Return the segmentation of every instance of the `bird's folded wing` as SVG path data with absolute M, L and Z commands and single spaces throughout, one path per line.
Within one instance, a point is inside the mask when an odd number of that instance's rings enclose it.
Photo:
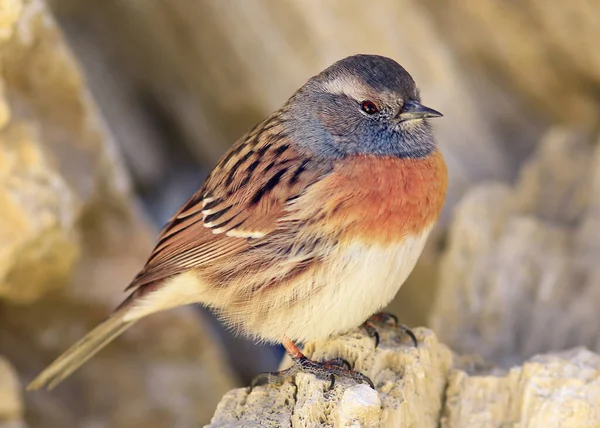
M 185 271 L 216 262 L 223 257 L 230 257 L 243 251 L 274 232 L 281 225 L 278 221 L 284 214 L 286 204 L 298 197 L 311 185 L 330 172 L 332 166 L 312 161 L 310 157 L 294 149 L 285 135 L 274 133 L 261 135 L 250 134 L 234 146 L 215 168 L 202 187 L 170 220 L 159 235 L 158 242 L 146 265 L 127 288 L 135 289 Z

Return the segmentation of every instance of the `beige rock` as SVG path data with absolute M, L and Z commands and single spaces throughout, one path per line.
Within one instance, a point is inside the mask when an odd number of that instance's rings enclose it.
M 597 427 L 600 423 L 600 356 L 581 347 L 560 353 L 537 356 L 527 361 L 520 367 L 515 367 L 504 373 L 496 372 L 492 374 L 470 374 L 461 370 L 452 370 L 450 374 L 441 424 L 441 428 L 510 426 L 559 428 L 578 427 Z
M 537 355 L 519 366 L 506 370 L 495 367 L 473 355 L 453 356 L 445 345 L 439 343 L 431 331 L 421 328 L 415 330 L 419 339 L 419 348 L 400 343 L 397 335 L 386 332 L 380 349 L 373 351 L 373 340 L 355 331 L 328 341 L 308 344 L 306 351 L 318 360 L 342 356 L 355 363 L 357 369 L 371 376 L 378 391 L 363 384 L 355 384 L 344 381 L 336 383 L 333 391 L 327 391 L 330 382 L 317 380 L 313 375 L 298 374 L 293 382 L 255 388 L 249 395 L 246 389 L 232 390 L 223 397 L 209 427 L 317 427 L 436 427 L 451 428 L 513 426 L 528 427 L 597 427 L 600 423 L 600 355 L 580 347 L 556 354 Z
M 115 145 L 91 99 L 79 69 L 42 0 L 24 0 L 13 2 L 0 2 L 0 27 L 11 30 L 0 46 L 0 64 L 5 112 L 0 108 L 0 311 L 0 354 L 6 355 L 15 366 L 23 384 L 31 380 L 42 368 L 106 316 L 124 296 L 122 290 L 145 261 L 153 243 L 154 232 L 132 199 L 130 186 Z M 24 394 L 26 418 L 36 427 L 133 427 L 194 426 L 208 421 L 221 394 L 235 384 L 218 346 L 214 345 L 205 325 L 191 309 L 161 314 L 138 325 L 87 364 L 53 392 L 37 392 Z M 17 12 L 16 23 L 9 13 Z
M 598 22 L 598 2 L 594 0 L 577 0 L 566 2 L 557 0 L 490 1 L 468 0 L 454 0 L 451 7 L 443 0 L 427 0 L 422 3 L 436 20 L 436 24 L 465 65 L 473 68 L 478 67 L 501 83 L 505 91 L 512 91 L 513 96 L 519 97 L 535 110 L 546 114 L 554 120 L 579 124 L 585 124 L 593 129 L 598 123 L 599 102 L 594 90 L 600 83 L 600 56 L 596 44 L 600 37 L 600 26 Z
M 405 427 L 411 426 L 428 427 L 438 427 L 447 373 L 453 363 L 450 351 L 439 343 L 431 331 L 420 328 L 414 330 L 419 340 L 419 347 L 415 348 L 410 340 L 394 331 L 382 329 L 380 346 L 374 350 L 374 340 L 358 330 L 331 340 L 310 343 L 303 349 L 307 356 L 316 360 L 322 360 L 342 357 L 349 361 L 355 369 L 369 376 L 377 388 L 376 392 L 366 385 L 357 385 L 350 381 L 339 379 L 335 382 L 334 389 L 328 392 L 330 381 L 322 381 L 309 374 L 299 373 L 293 383 L 288 381 L 281 386 L 271 385 L 257 387 L 249 395 L 246 389 L 232 390 L 224 396 L 211 422 L 210 427 L 243 427 L 273 426 L 312 427 L 316 426 Z
M 13 28 L 19 17 L 21 13 L 22 5 L 22 1 L 16 0 L 0 0 L 0 43 L 10 38 L 13 32 Z
M 16 373 L 6 358 L 0 356 L 0 427 L 4 422 L 20 420 L 23 414 L 23 406 L 20 388 L 20 384 Z
M 470 191 L 456 209 L 450 230 L 449 245 L 440 267 L 440 283 L 430 323 L 442 339 L 459 352 L 479 353 L 491 360 L 505 364 L 512 364 L 538 353 L 582 345 L 600 351 L 600 316 L 597 308 L 600 303 L 600 271 L 597 265 L 600 255 L 600 210 L 600 148 L 581 136 L 556 129 L 548 134 L 531 160 L 526 164 L 514 189 L 498 184 L 483 184 Z
M 36 132 L 25 124 L 14 121 L 0 132 L 0 297 L 20 302 L 29 302 L 64 285 L 74 265 L 79 249 L 75 223 L 79 208 L 75 196 L 54 164 L 49 160 L 50 156 L 42 145 Z

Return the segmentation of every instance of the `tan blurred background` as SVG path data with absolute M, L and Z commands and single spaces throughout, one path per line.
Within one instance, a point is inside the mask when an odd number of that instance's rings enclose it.
M 477 352 L 501 364 L 511 364 L 535 353 L 582 344 L 599 351 L 600 276 L 594 262 L 600 259 L 600 158 L 596 139 L 600 121 L 600 1 L 394 0 L 111 0 L 0 0 L 0 30 L 3 91 L 0 155 L 0 350 L 23 383 L 102 317 L 123 296 L 120 292 L 145 259 L 158 228 L 198 186 L 222 153 L 248 129 L 278 107 L 310 77 L 340 58 L 359 52 L 392 56 L 414 76 L 428 105 L 445 113 L 434 129 L 450 169 L 450 189 L 444 215 L 417 268 L 389 308 L 407 325 L 429 325 L 456 351 Z M 246 384 L 256 372 L 275 369 L 281 353 L 278 348 L 263 347 L 232 337 L 204 310 L 184 310 L 158 316 L 127 333 L 53 395 L 38 393 L 25 396 L 26 421 L 33 427 L 83 426 L 108 427 L 198 426 L 209 419 L 220 396 L 232 386 Z M 20 415 L 24 410 L 17 404 L 9 410 Z

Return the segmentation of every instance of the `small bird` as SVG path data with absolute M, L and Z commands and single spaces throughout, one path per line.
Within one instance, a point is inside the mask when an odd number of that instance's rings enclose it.
M 447 185 L 447 170 L 427 119 L 443 115 L 421 104 L 417 86 L 407 71 L 392 59 L 376 55 L 356 55 L 341 59 L 308 81 L 279 109 L 235 143 L 214 168 L 199 190 L 178 210 L 159 234 L 157 244 L 143 268 L 128 286 L 130 294 L 109 318 L 76 343 L 33 380 L 27 389 L 53 388 L 120 334 L 147 315 L 194 302 L 210 307 L 231 329 L 256 340 L 283 344 L 298 369 L 321 376 L 346 375 L 373 385 L 366 376 L 341 367 L 339 362 L 314 362 L 304 356 L 295 343 L 323 339 L 361 325 L 390 302 L 415 265 L 444 204 Z

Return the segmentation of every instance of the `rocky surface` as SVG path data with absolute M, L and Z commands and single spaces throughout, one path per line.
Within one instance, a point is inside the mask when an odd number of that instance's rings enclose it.
M 0 253 L 0 297 L 24 303 L 32 301 L 64 285 L 73 268 L 80 249 L 75 223 L 79 205 L 75 195 L 56 166 L 51 161 L 38 132 L 23 121 L 16 119 L 5 125 L 0 134 L 0 188 L 4 190 L 0 194 L 0 239 L 2 246 Z
M 132 199 L 130 185 L 116 147 L 92 100 L 79 68 L 42 0 L 13 0 L 0 2 L 0 203 L 0 351 L 16 369 L 16 375 L 9 378 L 3 364 L 0 370 L 0 387 L 7 388 L 13 383 L 17 391 L 47 364 L 104 317 L 124 296 L 122 290 L 144 262 L 151 248 L 155 232 Z M 162 314 L 139 325 L 113 344 L 52 393 L 42 392 L 28 393 L 23 396 L 25 419 L 34 427 L 132 427 L 192 426 L 208 421 L 221 394 L 234 385 L 234 379 L 208 329 L 193 311 L 183 310 Z M 0 420 L 4 420 L 4 413 L 12 400 L 0 398 Z
M 377 392 L 365 384 L 356 384 L 344 379 L 338 379 L 330 391 L 330 380 L 319 380 L 312 375 L 301 373 L 293 380 L 281 385 L 267 385 L 257 387 L 249 393 L 247 389 L 232 390 L 224 396 L 209 427 L 265 426 L 276 427 L 288 426 L 301 427 L 325 426 L 398 427 L 418 426 L 423 427 L 437 427 L 442 407 L 447 374 L 452 364 L 452 353 L 443 345 L 439 344 L 433 333 L 425 329 L 415 329 L 420 344 L 416 349 L 410 339 L 391 330 L 382 330 L 380 346 L 376 349 L 374 339 L 358 331 L 326 341 L 311 343 L 303 350 L 307 356 L 316 360 L 326 360 L 338 357 L 344 358 L 357 370 L 369 376 L 376 386 Z
M 302 373 L 281 385 L 268 385 L 257 387 L 249 393 L 247 388 L 232 390 L 223 397 L 209 427 L 394 427 L 439 427 L 448 428 L 504 426 L 559 427 L 590 427 L 600 425 L 600 410 L 597 405 L 600 395 L 600 356 L 581 347 L 555 354 L 539 355 L 509 370 L 500 369 L 473 355 L 457 356 L 438 341 L 431 330 L 420 328 L 414 330 L 419 340 L 419 347 L 415 349 L 411 342 L 391 331 L 384 331 L 382 344 L 376 350 L 371 338 L 357 331 L 328 341 L 308 344 L 304 351 L 309 356 L 320 361 L 342 356 L 374 381 L 376 391 L 365 385 L 342 381 L 336 382 L 333 390 L 328 390 L 330 383 Z
M 431 318 L 431 325 L 443 341 L 458 352 L 478 353 L 489 359 L 505 365 L 513 364 L 540 352 L 554 351 L 581 345 L 600 352 L 600 271 L 598 265 L 600 254 L 600 148 L 591 138 L 561 129 L 553 129 L 543 140 L 534 156 L 524 167 L 514 187 L 501 184 L 483 184 L 471 189 L 456 209 L 450 231 L 448 245 L 440 267 L 440 283 Z
M 23 405 L 20 384 L 16 373 L 9 363 L 4 357 L 0 356 L 0 428 L 26 428 L 22 419 L 23 415 Z
M 441 428 L 509 426 L 545 427 L 549 428 L 578 427 L 594 427 L 600 425 L 600 356 L 584 348 L 576 348 L 553 354 L 543 354 L 535 356 L 522 364 L 507 371 L 495 369 L 480 373 L 457 369 L 451 371 L 445 396 L 445 404 L 441 420 Z

